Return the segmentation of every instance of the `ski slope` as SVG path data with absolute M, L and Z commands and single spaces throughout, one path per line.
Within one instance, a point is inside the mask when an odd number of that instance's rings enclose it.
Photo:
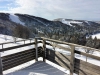
M 10 14 L 9 16 L 10 20 L 16 23 L 18 23 L 24 25 L 25 25 L 25 23 L 20 21 L 19 17 L 14 14 Z
M 74 26 L 70 23 L 81 24 L 82 24 L 82 22 L 74 21 L 68 21 L 64 19 L 62 19 L 62 23 L 66 24 L 70 26 Z

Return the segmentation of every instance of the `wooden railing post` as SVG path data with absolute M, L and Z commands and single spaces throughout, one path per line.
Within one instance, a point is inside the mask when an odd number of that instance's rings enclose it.
M 35 38 L 35 56 L 36 56 L 35 60 L 38 61 L 38 49 L 37 42 L 37 38 Z
M 3 48 L 3 43 L 2 45 L 2 50 Z
M 30 42 L 31 44 L 31 40 L 30 38 Z
M 45 63 L 46 59 L 46 42 L 43 38 L 43 60 Z
M 25 41 L 24 39 L 24 43 L 25 45 Z
M 0 75 L 3 75 L 3 70 L 2 66 L 4 66 L 2 64 L 1 53 L 0 54 Z
M 70 75 L 73 75 L 74 71 L 74 60 L 75 50 L 75 46 L 73 44 L 71 47 L 71 52 L 70 65 Z

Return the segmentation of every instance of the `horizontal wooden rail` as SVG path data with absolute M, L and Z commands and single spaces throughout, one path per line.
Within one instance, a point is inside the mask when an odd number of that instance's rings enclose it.
M 86 56 L 97 60 L 100 60 L 100 57 L 98 56 L 97 56 L 90 54 L 82 52 L 75 50 L 75 53 Z
M 6 48 L 0 49 L 0 52 L 6 51 L 18 48 L 27 46 L 35 44 L 33 43 L 27 43 L 27 44 L 15 46 Z
M 6 48 L 0 49 L 0 52 L 7 51 L 9 50 L 18 48 L 27 46 L 35 44 L 35 42 L 31 42 L 33 43 L 29 43 L 16 46 Z M 39 43 L 41 43 L 41 41 L 36 42 Z
M 5 62 L 10 59 L 12 59 L 19 56 L 24 55 L 28 53 L 32 53 L 34 49 L 34 53 L 35 51 L 35 49 L 33 48 L 31 49 L 30 49 L 20 52 L 9 55 L 5 56 L 2 57 L 2 61 Z
M 46 42 L 46 46 L 47 45 L 51 46 L 55 48 L 56 47 L 60 49 L 63 49 L 69 51 L 72 49 L 59 45 L 55 43 L 54 44 Z
M 50 39 L 42 37 L 41 38 L 47 41 L 49 41 L 61 44 L 70 45 L 68 46 L 72 45 L 76 47 L 79 47 L 92 50 L 100 52 L 100 49 L 97 49 L 89 47 L 76 44 L 65 42 L 57 40 Z
M 17 42 L 26 41 L 31 40 L 33 39 L 23 39 L 25 40 L 21 40 L 15 41 Z M 13 41 L 11 42 L 0 43 L 0 45 L 4 44 L 8 44 L 13 43 L 15 42 Z

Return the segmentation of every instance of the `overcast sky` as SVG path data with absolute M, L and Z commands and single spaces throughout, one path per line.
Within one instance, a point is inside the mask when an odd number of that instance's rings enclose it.
M 18 13 L 28 14 L 36 16 L 45 18 L 51 20 L 58 18 L 74 19 L 80 20 L 78 19 L 85 20 L 95 20 L 100 21 L 100 0 L 0 0 L 0 12 Z

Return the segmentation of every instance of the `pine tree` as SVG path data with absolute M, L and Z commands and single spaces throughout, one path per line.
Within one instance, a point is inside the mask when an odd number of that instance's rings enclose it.
M 93 47 L 93 40 L 91 35 L 87 40 L 86 45 L 86 46 L 91 47 Z M 86 53 L 90 53 L 91 50 L 85 50 Z M 93 52 L 92 51 L 92 53 L 93 53 Z

